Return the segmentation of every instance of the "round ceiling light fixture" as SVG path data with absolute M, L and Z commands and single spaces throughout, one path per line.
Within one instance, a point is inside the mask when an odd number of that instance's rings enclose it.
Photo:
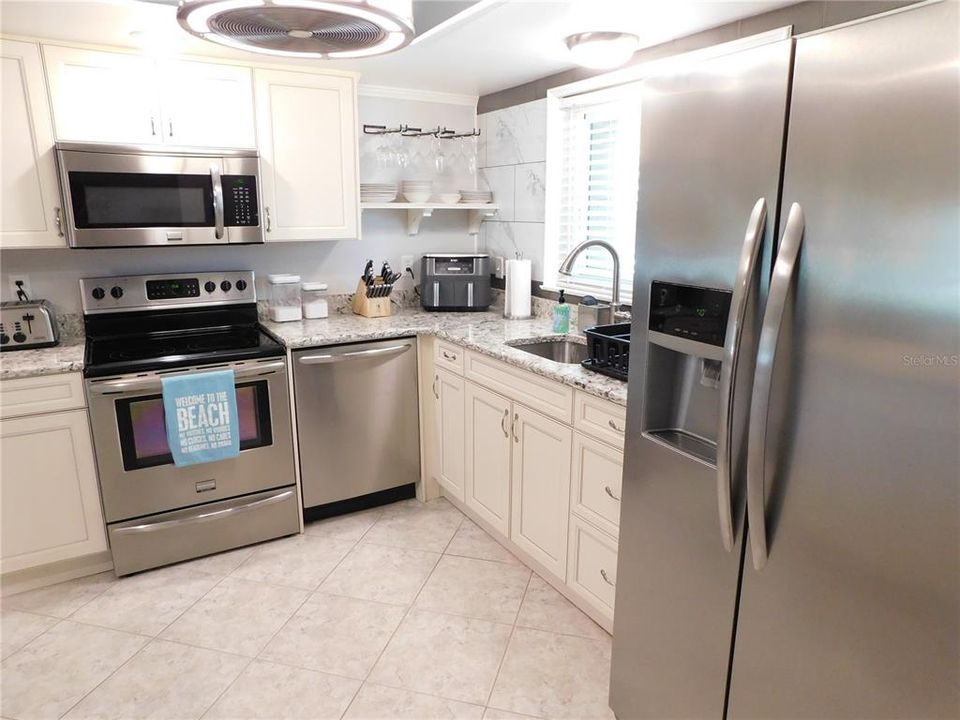
M 610 69 L 618 67 L 627 62 L 639 46 L 639 38 L 635 35 L 628 33 L 608 31 L 610 32 L 585 32 L 568 36 L 565 41 L 568 49 L 574 61 L 580 66 L 596 69 Z
M 198 37 L 240 50 L 287 57 L 342 58 L 356 58 L 388 53 L 408 45 L 414 38 L 412 0 L 180 0 L 177 15 L 178 22 L 188 32 Z

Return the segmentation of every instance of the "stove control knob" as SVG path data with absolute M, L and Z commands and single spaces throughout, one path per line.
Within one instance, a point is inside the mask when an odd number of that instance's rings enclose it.
M 94 299 L 98 300 L 102 300 L 105 296 L 105 290 L 101 287 L 97 287 L 92 290 L 92 295 Z
M 23 333 L 19 331 L 13 335 L 14 342 L 18 343 L 22 343 L 27 340 L 27 336 Z
M 4 345 L 9 343 L 10 342 L 10 338 L 7 334 L 3 333 L 0 333 L 0 345 Z
M 220 287 L 223 292 L 229 292 L 232 286 L 230 281 L 225 280 L 221 283 Z
M 247 282 L 241 279 L 236 281 L 236 289 L 241 292 L 245 291 L 246 287 L 247 289 Z
M 119 299 L 123 296 L 124 292 L 122 288 L 118 286 L 113 286 L 110 291 L 111 296 L 115 299 Z
M 216 284 L 212 281 L 208 281 L 204 284 L 204 288 L 207 293 L 213 293 L 216 288 Z

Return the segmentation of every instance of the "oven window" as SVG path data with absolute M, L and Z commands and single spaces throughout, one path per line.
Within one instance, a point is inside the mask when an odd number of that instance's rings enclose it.
M 207 175 L 129 173 L 69 172 L 69 180 L 72 206 L 75 224 L 78 229 L 139 228 L 164 227 L 214 227 L 212 179 Z
M 166 436 L 162 397 L 160 394 L 117 400 L 115 405 L 124 469 L 128 471 L 165 464 L 173 463 Z M 272 441 L 269 398 L 266 380 L 236 385 L 237 402 L 240 431 L 240 450 L 245 450 L 270 445 Z

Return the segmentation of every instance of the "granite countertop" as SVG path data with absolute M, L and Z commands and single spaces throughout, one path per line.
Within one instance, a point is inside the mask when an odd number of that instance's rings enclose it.
M 335 314 L 326 319 L 279 323 L 264 320 L 263 326 L 280 341 L 292 349 L 351 342 L 429 334 L 619 404 L 626 405 L 627 383 L 585 369 L 578 364 L 562 364 L 530 354 L 506 344 L 520 340 L 568 339 L 583 342 L 582 336 L 554 334 L 550 319 L 507 320 L 498 312 L 466 313 L 432 313 L 411 309 L 402 309 L 390 317 L 371 319 L 352 314 Z
M 281 323 L 263 321 L 263 326 L 284 345 L 292 349 L 405 336 L 429 334 L 622 405 L 626 405 L 627 383 L 585 369 L 579 365 L 562 364 L 524 352 L 507 344 L 518 340 L 569 339 L 583 342 L 582 336 L 554 334 L 550 319 L 506 320 L 499 312 L 465 313 L 430 313 L 415 309 L 404 308 L 388 318 L 369 319 L 351 313 L 335 314 L 326 319 Z M 0 380 L 82 371 L 84 355 L 84 338 L 72 334 L 61 338 L 61 345 L 50 348 L 5 352 L 0 355 Z

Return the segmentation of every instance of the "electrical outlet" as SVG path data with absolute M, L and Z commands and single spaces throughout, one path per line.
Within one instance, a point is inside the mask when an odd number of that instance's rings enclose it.
M 495 265 L 495 274 L 496 278 L 501 279 L 505 278 L 505 257 L 497 257 L 494 259 Z
M 25 274 L 9 274 L 8 278 L 10 297 L 11 300 L 17 300 L 22 299 L 17 295 L 18 290 L 22 290 L 28 299 L 34 299 L 29 276 Z M 18 286 L 18 282 L 23 284 Z

